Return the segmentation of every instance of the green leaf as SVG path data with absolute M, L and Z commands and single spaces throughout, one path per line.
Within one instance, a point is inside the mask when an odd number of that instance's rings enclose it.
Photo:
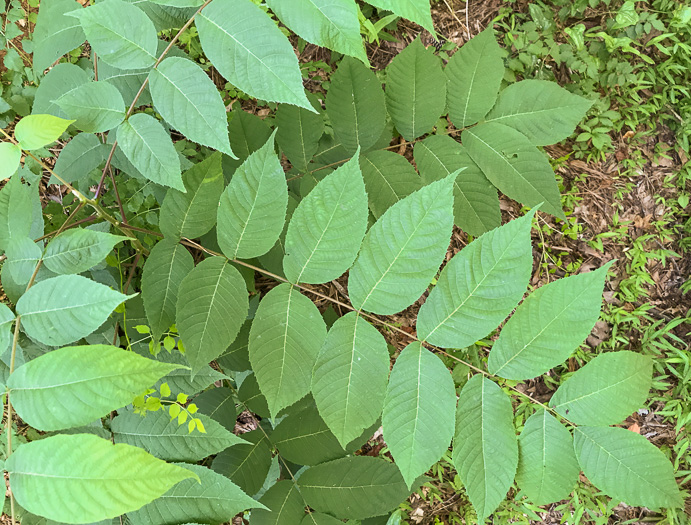
M 472 344 L 489 334 L 516 306 L 525 292 L 532 273 L 532 249 L 530 239 L 531 225 L 535 210 L 522 217 L 484 234 L 454 256 L 444 268 L 436 286 L 420 309 L 417 324 L 418 337 L 432 344 L 447 348 L 463 348 Z
M 533 145 L 549 145 L 566 139 L 571 135 L 590 107 L 593 102 L 571 93 L 554 82 L 530 79 L 512 84 L 500 93 L 496 104 L 487 116 L 486 121 L 503 124 L 511 127 L 524 134 Z
M 216 456 L 211 466 L 214 471 L 228 478 L 249 494 L 256 494 L 262 487 L 271 466 L 272 455 L 266 435 L 262 430 L 255 430 L 241 435 L 246 442 L 235 445 L 223 451 Z
M 124 69 L 114 68 L 105 62 L 101 61 L 98 64 L 99 76 L 99 80 L 106 81 L 116 87 L 120 92 L 127 106 L 130 106 L 142 85 L 148 79 L 148 71 L 145 69 Z M 147 84 L 137 100 L 138 105 L 149 105 L 152 103 L 149 89 Z
M 223 370 L 239 372 L 251 370 L 251 366 L 249 359 L 248 345 L 251 322 L 246 321 L 241 328 L 239 334 L 233 342 L 216 361 Z
M 491 373 L 510 379 L 530 379 L 546 372 L 565 361 L 590 333 L 599 317 L 603 287 L 610 263 L 595 271 L 568 277 L 547 284 L 530 294 L 503 328 L 490 353 L 488 368 Z
M 237 416 L 233 391 L 229 388 L 213 388 L 203 392 L 194 398 L 194 403 L 198 408 L 199 413 L 206 415 L 218 422 L 230 432 L 234 431 Z M 246 435 L 247 434 L 243 434 L 243 439 Z
M 422 187 L 422 180 L 410 163 L 401 155 L 385 150 L 377 150 L 360 156 L 360 165 L 369 201 L 369 206 L 375 218 L 379 218 L 391 206 Z
M 298 61 L 292 46 L 287 38 L 268 15 L 250 0 L 237 0 L 230 11 L 225 3 L 217 1 L 210 4 L 194 18 L 203 50 L 211 62 L 224 77 L 237 88 L 254 97 L 268 101 L 289 103 L 313 111 L 304 91 Z
M 171 139 L 160 123 L 153 117 L 144 113 L 137 113 L 121 124 L 117 129 L 117 138 L 118 144 L 127 158 L 141 174 L 153 182 L 185 192 L 185 188 L 181 175 L 180 161 Z
M 88 41 L 93 51 L 97 53 L 99 58 L 114 67 L 122 69 L 142 69 L 152 67 L 156 61 L 156 53 L 158 44 L 156 28 L 147 15 L 139 8 L 131 3 L 120 0 L 107 0 L 86 8 L 70 12 L 67 16 L 72 16 L 78 18 Z
M 251 525 L 299 525 L 305 513 L 305 504 L 296 484 L 290 480 L 282 480 L 273 485 L 260 499 L 261 503 L 267 506 L 268 510 L 260 510 L 252 512 L 250 520 Z
M 240 109 L 235 109 L 230 114 L 230 121 L 228 126 L 230 139 L 234 153 L 238 156 L 238 159 L 232 159 L 228 156 L 223 156 L 223 169 L 226 180 L 230 179 L 234 172 L 250 154 L 259 149 L 264 145 L 272 134 L 272 130 L 265 121 L 254 115 Z
M 16 172 L 20 165 L 21 157 L 21 148 L 14 144 L 8 142 L 0 143 L 0 179 L 6 179 L 12 176 Z
M 280 104 L 276 112 L 276 121 L 277 130 L 276 140 L 293 167 L 302 172 L 308 169 L 308 165 L 318 148 L 320 139 L 324 131 L 324 121 L 321 114 L 317 114 L 295 106 Z
M 147 318 L 153 334 L 153 340 L 158 341 L 163 333 L 168 330 L 175 321 L 176 307 L 180 285 L 183 280 L 194 268 L 194 262 L 192 256 L 186 248 L 174 240 L 164 239 L 154 246 L 144 265 L 141 284 L 143 300 Z
M 29 282 L 35 270 L 36 265 L 41 258 L 43 252 L 40 246 L 28 237 L 11 239 L 6 248 L 6 253 L 7 259 L 3 265 L 10 273 L 11 278 L 17 283 L 24 286 Z
M 32 205 L 31 190 L 28 185 L 22 184 L 20 176 L 10 178 L 0 191 L 0 250 L 4 251 L 7 247 L 11 239 L 29 237 L 31 232 L 32 216 Z
M 58 274 L 75 274 L 84 272 L 104 260 L 111 251 L 115 245 L 128 238 L 87 229 L 75 228 L 63 232 L 51 240 L 46 249 L 43 260 L 47 268 Z
M 384 438 L 407 485 L 411 488 L 417 477 L 425 473 L 447 450 L 454 435 L 454 411 L 456 403 L 456 395 L 454 382 L 449 371 L 441 361 L 417 341 L 408 345 L 401 353 L 394 364 L 387 390 L 382 419 Z
M 331 122 L 336 140 L 342 144 L 348 154 L 354 154 L 359 147 L 363 153 L 375 145 L 385 128 L 386 122 L 386 113 L 385 96 L 380 83 L 375 74 L 366 66 L 359 61 L 346 56 L 340 63 L 336 71 L 330 78 L 331 85 L 326 97 L 326 112 Z
M 17 124 L 15 128 L 15 137 L 23 150 L 32 150 L 41 148 L 56 141 L 75 120 L 67 120 L 47 114 L 39 115 L 34 114 L 22 118 Z
M 39 282 L 30 288 L 17 302 L 17 313 L 21 315 L 22 327 L 29 336 L 46 345 L 59 346 L 71 343 L 92 333 L 106 320 L 115 307 L 132 296 L 124 295 L 104 285 L 78 275 L 62 275 Z
M 10 327 L 15 320 L 15 316 L 8 306 L 3 303 L 0 303 L 0 355 L 7 349 L 12 338 Z
M 197 393 L 203 390 L 213 383 L 230 379 L 229 377 L 208 366 L 203 367 L 202 370 L 193 376 L 187 366 L 187 362 L 184 356 L 178 352 L 159 352 L 155 359 L 162 362 L 170 363 L 181 364 L 183 369 L 177 369 L 168 374 L 157 383 L 154 388 L 159 388 L 162 383 L 168 383 L 172 396 L 176 396 L 181 393 L 192 395 Z M 148 346 L 145 351 L 149 355 Z
M 235 172 L 229 184 L 221 196 L 217 218 L 217 233 L 219 246 L 225 255 L 232 259 L 248 259 L 262 255 L 270 250 L 283 230 L 288 199 L 288 190 L 284 173 L 274 149 L 275 132 L 258 151 L 251 154 Z
M 381 459 L 365 456 L 354 456 L 340 459 L 309 468 L 299 478 L 300 491 L 308 505 L 318 511 L 331 514 L 344 519 L 362 519 L 383 514 L 395 507 L 408 497 L 409 491 L 396 465 Z
M 325 341 L 319 352 L 312 374 L 312 392 L 321 416 L 340 443 L 344 447 L 378 419 L 384 404 L 389 367 L 389 356 L 384 338 L 377 330 L 355 312 L 350 312 L 336 321 L 329 331 Z
M 466 489 L 469 498 L 481 521 L 492 513 L 503 500 L 512 484 L 518 463 L 518 449 L 513 420 L 513 411 L 510 399 L 494 382 L 478 374 L 472 377 L 462 389 L 458 402 L 453 452 L 453 462 Z
M 239 401 L 247 409 L 263 418 L 271 417 L 267 401 L 261 392 L 258 385 L 255 374 L 249 374 L 243 381 L 237 393 Z
M 579 427 L 574 430 L 574 448 L 581 468 L 590 481 L 616 501 L 623 501 L 632 506 L 644 506 L 653 509 L 683 507 L 683 501 L 674 477 L 674 471 L 671 464 L 661 451 L 642 436 L 622 428 L 604 427 Z
M 87 424 L 132 402 L 133 398 L 168 373 L 182 365 L 160 363 L 113 346 L 105 345 L 65 347 L 49 352 L 19 367 L 9 378 L 7 386 L 11 389 L 12 403 L 18 414 L 27 424 L 44 431 L 65 429 Z
M 86 38 L 79 22 L 70 17 L 66 17 L 65 14 L 82 6 L 73 0 L 47 0 L 41 3 L 32 37 L 33 47 L 33 66 L 34 72 L 39 73 L 49 67 L 63 55 L 71 51 L 82 44 Z
M 565 216 L 561 208 L 561 199 L 554 173 L 545 154 L 534 147 L 524 135 L 510 127 L 495 123 L 486 123 L 463 132 L 462 139 L 472 160 L 478 165 L 486 177 L 505 195 L 531 207 L 543 203 L 542 210 L 564 220 Z
M 224 184 L 224 180 L 222 168 L 222 154 L 214 153 L 185 172 L 182 176 L 185 192 L 174 189 L 168 191 L 161 207 L 160 213 L 159 224 L 161 231 L 165 236 L 176 239 L 183 237 L 194 239 L 203 235 L 210 231 L 216 223 L 216 212 Z
M 544 505 L 566 499 L 578 482 L 580 469 L 574 453 L 572 436 L 556 419 L 545 410 L 539 410 L 526 420 L 525 426 L 518 439 L 519 457 L 516 482 L 534 505 Z
M 266 398 L 272 417 L 275 417 L 282 408 L 289 406 L 306 395 L 310 390 L 312 370 L 318 354 L 326 335 L 326 326 L 316 306 L 296 289 L 288 284 L 281 284 L 270 291 L 260 302 L 251 329 L 249 343 L 249 356 L 261 391 Z
M 283 261 L 283 267 L 287 278 L 294 283 L 301 282 L 315 284 L 327 282 L 341 276 L 352 264 L 356 257 L 367 227 L 367 200 L 364 183 L 359 166 L 358 153 L 355 157 L 325 177 L 299 204 L 293 214 L 287 229 L 285 243 L 286 255 Z
M 124 443 L 142 448 L 154 456 L 167 461 L 173 461 L 196 462 L 236 444 L 243 443 L 244 441 L 207 416 L 195 414 L 202 422 L 207 432 L 203 433 L 198 431 L 188 432 L 187 425 L 179 425 L 177 419 L 171 419 L 167 412 L 160 410 L 143 416 L 132 412 L 123 412 L 111 421 L 111 429 L 116 443 Z
M 234 157 L 228 138 L 226 108 L 214 83 L 200 67 L 190 60 L 177 57 L 168 57 L 149 73 L 150 89 L 155 108 L 165 120 L 189 139 L 200 144 L 208 146 Z
M 315 512 L 312 512 L 306 515 L 305 515 L 300 525 L 338 525 L 343 522 L 327 514 Z
M 468 233 L 478 236 L 501 225 L 501 215 L 498 196 L 495 188 L 487 179 L 462 146 L 448 135 L 432 135 L 414 145 L 414 158 L 422 179 L 426 183 L 441 179 L 461 169 L 454 182 L 454 221 L 457 226 Z
M 433 54 L 431 49 L 426 49 L 418 37 L 394 58 L 387 67 L 386 90 L 386 103 L 388 111 L 396 128 L 406 140 L 411 141 L 432 130 L 440 117 L 446 110 L 446 81 L 441 65 L 441 60 Z
M 434 182 L 391 206 L 369 230 L 361 248 L 358 258 L 350 272 L 348 284 L 351 301 L 354 307 L 379 314 L 393 314 L 409 306 L 420 297 L 436 274 L 448 247 L 453 225 L 452 208 L 453 204 L 452 187 L 455 174 L 440 181 Z
M 368 66 L 368 61 L 360 33 L 360 25 L 356 5 L 348 0 L 267 0 L 269 7 L 285 25 L 302 38 L 311 43 L 347 55 L 357 58 Z
M 431 16 L 429 0 L 365 0 L 370 4 L 378 8 L 393 12 L 394 14 L 412 21 L 418 24 L 434 35 L 436 34 Z
M 80 86 L 91 82 L 91 78 L 87 72 L 81 68 L 73 64 L 67 63 L 60 63 L 50 69 L 47 74 L 41 81 L 35 93 L 34 103 L 32 109 L 33 114 L 50 114 L 62 118 L 66 118 L 65 114 L 53 101 L 59 98 L 63 95 Z
M 226 262 L 224 257 L 211 257 L 201 262 L 182 280 L 178 293 L 176 317 L 178 331 L 185 347 L 185 354 L 192 367 L 192 375 L 196 374 L 206 365 L 221 354 L 228 344 L 233 341 L 245 319 L 249 308 L 248 296 L 244 280 L 236 268 Z
M 248 496 L 236 485 L 225 477 L 199 465 L 183 465 L 192 473 L 197 475 L 201 482 L 189 479 L 180 482 L 162 496 L 135 512 L 129 512 L 128 517 L 133 525 L 163 525 L 171 523 L 195 523 L 218 524 L 229 521 L 239 512 L 249 508 L 266 508 Z
M 62 149 L 54 167 L 54 172 L 60 176 L 63 180 L 70 183 L 88 176 L 91 171 L 96 168 L 105 161 L 108 154 L 108 147 L 100 141 L 96 135 L 85 133 L 80 133 L 67 143 Z M 52 175 L 49 184 L 60 184 L 60 182 Z
M 476 123 L 486 116 L 496 102 L 504 72 L 503 53 L 496 40 L 492 25 L 463 45 L 450 59 L 445 70 L 447 85 L 449 116 L 454 125 L 459 129 L 465 128 Z
M 89 133 L 105 132 L 118 126 L 123 120 L 125 116 L 125 106 L 122 96 L 116 87 L 105 81 L 97 81 L 84 84 L 64 94 L 54 101 L 65 113 L 68 117 L 75 120 L 74 124 L 77 128 Z
M 600 354 L 566 380 L 552 397 L 549 403 L 560 415 L 577 424 L 582 425 L 602 426 L 619 423 L 635 411 L 644 406 L 652 383 L 652 361 L 650 357 L 627 351 L 619 351 Z
M 138 508 L 160 496 L 176 483 L 189 478 L 197 478 L 194 472 L 156 459 L 141 449 L 122 444 L 114 445 L 109 441 L 90 434 L 57 435 L 21 445 L 7 460 L 5 467 L 9 473 L 13 494 L 19 504 L 31 513 L 65 523 L 88 523 L 115 517 Z M 197 479 L 191 479 L 190 484 L 198 484 Z

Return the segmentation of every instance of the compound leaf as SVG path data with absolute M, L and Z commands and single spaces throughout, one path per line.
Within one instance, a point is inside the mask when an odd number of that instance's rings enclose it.
M 446 452 L 454 435 L 454 412 L 456 401 L 454 382 L 446 366 L 433 354 L 423 347 L 418 341 L 410 344 L 402 351 L 393 367 L 386 395 L 382 419 L 384 438 L 409 489 L 419 475 L 423 474 Z
M 505 497 L 512 484 L 518 463 L 518 449 L 513 420 L 513 412 L 510 400 L 494 382 L 478 374 L 471 378 L 462 389 L 458 402 L 453 452 L 453 462 L 466 489 L 469 498 L 481 521 L 492 513 Z
M 421 43 L 420 38 L 417 38 L 395 57 L 387 67 L 386 90 L 386 103 L 388 111 L 396 128 L 406 140 L 411 141 L 432 130 L 446 106 L 446 85 L 440 59 Z
M 390 207 L 370 229 L 362 245 L 358 258 L 350 272 L 348 285 L 352 304 L 356 308 L 380 314 L 390 314 L 398 312 L 409 306 L 420 297 L 436 274 L 447 249 L 453 225 L 453 202 L 452 187 L 455 174 L 444 179 L 431 183 Z
M 531 222 L 536 211 L 532 211 L 522 217 L 484 234 L 454 256 L 444 268 L 436 286 L 420 309 L 417 325 L 418 337 L 435 345 L 450 348 L 462 348 L 470 345 L 490 333 L 516 307 L 526 290 L 532 272 L 532 249 L 530 241 Z
M 636 410 L 644 406 L 652 381 L 652 361 L 650 357 L 627 351 L 619 351 L 600 354 L 562 383 L 551 399 L 549 403 L 558 413 L 576 424 L 598 426 L 619 423 Z
M 305 514 L 304 502 L 296 484 L 290 480 L 282 480 L 273 485 L 260 499 L 261 503 L 267 506 L 268 510 L 263 510 L 253 511 L 250 521 L 251 525 L 299 525 Z
M 149 73 L 150 90 L 155 108 L 168 123 L 192 141 L 215 149 L 234 157 L 229 143 L 227 118 L 225 106 L 217 88 L 204 71 L 193 61 L 178 57 L 168 57 Z
M 269 292 L 260 302 L 251 328 L 249 342 L 249 356 L 259 386 L 268 403 L 272 418 L 283 408 L 289 406 L 306 395 L 310 390 L 312 370 L 318 354 L 326 335 L 326 326 L 315 304 L 289 284 L 281 284 Z
M 368 196 L 370 209 L 375 218 L 379 218 L 391 206 L 422 187 L 422 180 L 410 163 L 403 156 L 390 151 L 382 150 L 376 150 L 361 156 L 360 165 Z
M 69 118 L 75 120 L 74 126 L 88 133 L 104 132 L 114 128 L 122 122 L 125 116 L 125 106 L 122 96 L 116 87 L 105 81 L 96 81 L 81 85 L 56 99 L 54 103 L 58 105 Z
M 593 272 L 570 276 L 545 285 L 530 294 L 503 328 L 490 353 L 488 368 L 491 373 L 510 379 L 530 379 L 544 373 L 565 361 L 590 333 L 599 317 L 605 279 L 610 263 Z
M 262 430 L 255 430 L 241 435 L 246 442 L 235 445 L 217 454 L 211 466 L 214 471 L 228 478 L 249 494 L 256 494 L 262 487 L 271 466 L 272 455 L 268 438 Z
M 194 403 L 197 407 L 200 414 L 205 414 L 219 423 L 229 431 L 233 432 L 235 428 L 237 414 L 235 406 L 235 400 L 233 394 L 233 389 L 221 387 L 219 388 L 212 388 L 203 392 L 194 398 Z M 247 434 L 243 434 L 243 439 L 246 435 Z M 249 493 L 254 494 L 254 492 Z
M 632 506 L 644 506 L 653 509 L 683 507 L 683 501 L 676 482 L 672 465 L 662 452 L 643 436 L 622 428 L 610 427 L 577 427 L 574 431 L 574 448 L 581 468 L 590 481 L 614 499 L 623 501 Z
M 181 480 L 192 478 L 190 484 L 198 484 L 196 474 L 179 466 L 171 465 L 153 457 L 142 449 L 122 444 L 114 445 L 109 441 L 90 434 L 57 435 L 21 445 L 7 460 L 5 467 L 9 474 L 13 493 L 19 504 L 31 513 L 64 523 L 89 523 L 115 517 L 138 508 L 160 496 Z
M 155 383 L 159 379 L 182 365 L 162 363 L 142 357 L 134 353 L 110 345 L 90 345 L 66 347 L 49 352 L 19 367 L 9 378 L 7 386 L 11 389 L 12 403 L 20 417 L 33 427 L 43 431 L 57 430 L 85 425 L 132 402 L 133 398 Z
M 430 10 L 430 5 L 427 0 L 365 0 L 370 4 L 378 8 L 390 11 L 399 16 L 412 21 L 418 24 L 434 35 L 435 32 Z
M 286 254 L 283 260 L 283 268 L 286 276 L 291 282 L 322 283 L 338 278 L 351 266 L 356 257 L 367 227 L 367 197 L 357 154 L 352 159 L 325 177 L 317 185 L 297 206 L 288 225 L 285 241 Z
M 324 129 L 324 123 L 323 116 L 306 110 L 306 109 L 290 105 L 281 104 L 276 111 L 276 119 L 277 131 L 276 140 L 290 162 L 300 172 L 307 170 L 309 162 L 317 151 Z
M 58 274 L 75 274 L 84 272 L 104 260 L 116 244 L 127 239 L 126 237 L 80 228 L 75 228 L 63 232 L 51 240 L 46 248 L 43 261 L 47 268 Z

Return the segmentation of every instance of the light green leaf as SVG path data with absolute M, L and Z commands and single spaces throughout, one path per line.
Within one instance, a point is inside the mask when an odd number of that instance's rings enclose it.
M 653 509 L 683 507 L 683 501 L 674 477 L 674 471 L 670 462 L 659 449 L 649 442 L 645 437 L 622 428 L 604 427 L 579 427 L 574 430 L 574 448 L 581 468 L 590 481 L 616 501 L 623 501 L 632 506 L 644 506 Z
M 105 81 L 97 81 L 84 84 L 72 90 L 53 101 L 63 110 L 68 117 L 75 120 L 74 124 L 77 128 L 89 133 L 105 132 L 118 126 L 123 120 L 125 116 L 125 106 L 122 96 L 116 87 Z
M 452 208 L 453 204 L 452 187 L 455 174 L 440 181 L 433 182 L 390 207 L 370 229 L 362 245 L 358 258 L 350 272 L 348 284 L 351 302 L 355 308 L 381 314 L 393 314 L 409 306 L 420 297 L 436 274 L 448 247 L 453 225 Z
M 75 228 L 63 232 L 52 240 L 46 248 L 43 260 L 47 268 L 58 274 L 72 274 L 81 273 L 91 268 L 105 259 L 115 245 L 127 239 L 126 237 L 114 235 L 87 229 Z
M 512 484 L 518 463 L 518 449 L 513 420 L 513 411 L 510 399 L 494 382 L 479 374 L 472 377 L 463 388 L 459 397 L 456 418 L 456 430 L 453 449 L 453 462 L 466 489 L 469 498 L 481 521 L 492 513 L 503 500 Z
M 188 395 L 193 395 L 203 390 L 213 383 L 230 379 L 230 378 L 207 365 L 199 372 L 193 376 L 187 366 L 187 362 L 184 356 L 178 352 L 159 352 L 155 359 L 164 362 L 169 363 L 182 364 L 184 369 L 177 369 L 168 374 L 159 381 L 153 388 L 159 389 L 162 383 L 168 383 L 172 396 L 176 396 L 181 393 Z M 147 355 L 150 355 L 146 348 Z
M 7 247 L 11 239 L 30 237 L 32 221 L 32 192 L 30 187 L 22 183 L 20 176 L 10 178 L 0 191 L 0 250 L 4 251 Z
M 14 144 L 8 142 L 0 143 L 0 180 L 9 178 L 16 172 L 20 165 L 21 157 L 21 148 Z
M 197 475 L 201 482 L 194 480 L 188 479 L 177 484 L 162 496 L 135 512 L 129 512 L 128 517 L 133 525 L 163 525 L 171 523 L 195 523 L 218 524 L 230 521 L 237 513 L 250 508 L 266 508 L 248 496 L 236 485 L 225 477 L 199 465 L 183 465 L 192 473 Z
M 155 108 L 166 121 L 192 141 L 208 146 L 234 157 L 229 143 L 226 110 L 218 90 L 206 73 L 192 61 L 177 57 L 168 57 L 149 73 L 150 89 Z
M 437 284 L 420 310 L 417 324 L 418 336 L 434 345 L 450 348 L 463 348 L 472 344 L 488 334 L 511 313 L 525 293 L 532 271 L 532 249 L 530 239 L 531 225 L 535 210 L 479 237 L 451 259 L 442 272 Z
M 124 69 L 114 68 L 105 62 L 101 61 L 98 64 L 99 76 L 99 80 L 107 81 L 116 87 L 120 92 L 126 104 L 129 108 L 142 85 L 147 79 L 149 72 L 145 69 Z M 152 103 L 149 89 L 147 85 L 137 99 L 138 105 L 149 105 Z
M 188 250 L 176 241 L 168 239 L 163 239 L 154 246 L 144 265 L 141 284 L 143 300 L 147 318 L 152 331 L 153 340 L 158 341 L 163 333 L 168 330 L 175 321 L 175 317 L 179 288 L 182 281 L 194 269 L 194 261 Z
M 592 104 L 589 100 L 571 93 L 554 82 L 530 79 L 510 85 L 500 93 L 496 104 L 487 116 L 486 121 L 503 124 L 511 127 L 524 134 L 533 145 L 549 145 L 566 139 L 572 134 L 577 124 L 581 121 Z
M 186 191 L 181 175 L 180 160 L 170 137 L 161 124 L 153 117 L 144 113 L 138 113 L 131 117 L 117 128 L 117 138 L 118 144 L 127 158 L 141 174 L 153 182 L 176 189 L 184 193 Z
M 8 306 L 3 303 L 0 303 L 0 355 L 7 349 L 12 338 L 10 327 L 15 320 L 15 316 Z
M 285 25 L 302 38 L 310 43 L 357 58 L 367 65 L 369 65 L 360 33 L 360 25 L 356 5 L 348 0 L 267 0 L 269 7 Z
M 44 344 L 52 346 L 60 346 L 71 343 L 92 333 L 106 320 L 115 307 L 132 296 L 124 295 L 104 285 L 78 275 L 62 275 L 39 282 L 30 288 L 17 302 L 17 313 L 21 315 L 22 327 L 29 336 Z
M 87 424 L 132 402 L 133 398 L 155 383 L 160 378 L 173 370 L 178 369 L 181 365 L 161 363 L 113 346 L 104 345 L 66 347 L 46 353 L 18 368 L 9 378 L 8 386 L 11 390 L 12 402 L 18 414 L 27 424 L 44 431 L 65 429 Z
M 77 65 L 66 63 L 60 63 L 50 69 L 46 75 L 41 81 L 35 93 L 34 103 L 32 109 L 32 114 L 50 114 L 62 118 L 66 118 L 65 114 L 53 101 L 59 98 L 63 95 L 80 86 L 88 83 L 92 80 L 88 73 Z
M 463 132 L 462 140 L 471 158 L 480 168 L 486 177 L 505 195 L 531 207 L 543 203 L 542 210 L 564 220 L 565 216 L 561 208 L 561 199 L 554 173 L 545 154 L 534 147 L 524 135 L 510 127 L 495 123 L 485 123 Z
M 435 31 L 431 16 L 429 0 L 365 0 L 370 4 L 381 9 L 392 11 L 394 14 L 412 21 L 418 24 L 434 35 Z
M 195 473 L 155 458 L 139 448 L 120 444 L 115 446 L 109 441 L 90 434 L 57 435 L 21 445 L 7 460 L 5 467 L 9 473 L 13 494 L 20 505 L 31 513 L 65 523 L 88 523 L 115 517 L 138 508 L 157 498 L 181 480 L 197 477 Z M 196 479 L 190 479 L 190 485 L 199 483 Z
M 88 176 L 91 171 L 96 168 L 105 161 L 108 153 L 108 147 L 100 141 L 96 135 L 85 133 L 80 133 L 67 143 L 62 149 L 54 167 L 54 171 L 65 181 L 70 183 Z M 49 184 L 60 184 L 60 182 L 52 175 Z
M 33 68 L 36 73 L 41 73 L 59 59 L 62 55 L 71 51 L 82 44 L 87 39 L 78 21 L 73 18 L 64 16 L 69 12 L 82 7 L 73 0 L 46 0 L 41 3 L 32 37 L 33 45 Z
M 203 0 L 149 0 L 157 5 L 174 7 L 179 8 L 198 7 L 203 4 Z
M 445 71 L 447 82 L 449 117 L 458 130 L 475 124 L 487 114 L 495 103 L 504 74 L 503 52 L 499 46 L 492 25 L 466 43 L 452 56 L 447 65 Z
M 18 284 L 25 286 L 30 280 L 43 253 L 41 247 L 28 237 L 11 238 L 6 248 L 6 253 L 7 259 L 2 267 L 10 272 L 11 278 Z
M 269 447 L 269 442 L 263 430 L 255 430 L 250 432 L 242 434 L 243 439 L 248 442 L 232 446 L 216 455 L 211 466 L 214 471 L 228 478 L 249 494 L 256 494 L 262 487 L 271 466 L 272 453 Z
M 356 257 L 367 227 L 367 200 L 364 183 L 360 169 L 358 154 L 321 180 L 317 185 L 299 204 L 293 214 L 287 229 L 285 244 L 286 255 L 283 261 L 283 266 L 286 276 L 291 282 L 322 283 L 338 278 L 351 266 Z
M 652 358 L 626 350 L 600 354 L 566 380 L 552 397 L 549 403 L 558 413 L 576 424 L 585 425 L 602 426 L 619 423 L 635 411 L 644 406 L 652 383 Z
M 274 149 L 275 132 L 258 151 L 251 154 L 235 172 L 229 184 L 221 196 L 217 218 L 217 233 L 219 246 L 225 255 L 232 259 L 248 259 L 262 255 L 270 250 L 283 230 L 288 199 L 288 190 L 284 173 Z
M 15 137 L 23 150 L 31 150 L 41 148 L 56 141 L 74 120 L 67 120 L 47 114 L 39 115 L 34 114 L 22 118 L 17 124 L 15 128 Z
M 385 97 L 380 82 L 372 71 L 359 61 L 352 58 L 346 57 L 340 63 L 336 71 L 330 78 L 331 83 L 326 99 L 326 112 L 331 122 L 336 140 L 342 144 L 348 154 L 354 154 L 359 147 L 362 154 L 374 146 L 384 130 L 386 123 L 386 112 Z
M 182 280 L 178 293 L 176 319 L 177 328 L 186 350 L 186 356 L 192 367 L 193 376 L 211 361 L 220 355 L 227 346 L 233 341 L 246 318 L 249 306 L 247 292 L 244 280 L 236 268 L 226 262 L 224 257 L 210 257 L 199 264 Z
M 422 180 L 405 157 L 389 151 L 377 150 L 366 154 L 360 157 L 360 165 L 368 196 L 370 209 L 375 218 L 379 218 L 391 206 L 422 187 Z
M 276 112 L 277 142 L 294 168 L 301 172 L 308 169 L 308 165 L 318 148 L 324 129 L 323 116 L 292 105 L 280 104 Z
M 454 411 L 456 403 L 456 394 L 453 380 L 449 371 L 441 361 L 418 342 L 410 344 L 402 351 L 393 367 L 386 395 L 382 419 L 384 438 L 409 489 L 419 475 L 424 474 L 447 450 L 454 435 Z
M 305 514 L 305 504 L 298 488 L 292 480 L 282 480 L 273 485 L 260 499 L 260 502 L 269 508 L 266 510 L 253 511 L 250 520 L 251 525 L 299 525 Z
M 572 436 L 556 419 L 545 410 L 539 410 L 526 420 L 525 426 L 518 439 L 519 451 L 519 459 L 516 477 L 516 482 L 534 505 L 545 505 L 567 498 L 578 482 L 580 469 L 574 453 Z
M 300 490 L 308 505 L 318 511 L 349 519 L 362 519 L 383 514 L 395 507 L 408 497 L 409 491 L 396 465 L 381 459 L 365 456 L 352 456 L 311 467 L 300 476 L 299 483 Z
M 378 419 L 383 407 L 389 369 L 389 357 L 384 338 L 377 330 L 355 312 L 350 312 L 336 321 L 329 331 L 317 358 L 312 375 L 312 392 L 321 416 L 340 443 L 344 447 Z
M 446 81 L 441 65 L 441 60 L 433 54 L 431 49 L 426 49 L 418 37 L 394 58 L 387 67 L 386 90 L 386 103 L 388 111 L 397 130 L 406 140 L 411 141 L 432 130 L 441 115 L 445 112 L 446 102 Z
M 212 388 L 203 392 L 194 398 L 194 403 L 198 408 L 199 413 L 207 415 L 219 423 L 229 431 L 233 432 L 235 428 L 237 413 L 235 407 L 235 401 L 233 391 L 229 388 L 220 387 L 222 388 Z M 247 434 L 243 434 L 243 439 L 246 435 Z
M 217 453 L 231 446 L 244 442 L 211 418 L 200 414 L 195 414 L 202 422 L 207 432 L 203 433 L 195 430 L 189 434 L 187 425 L 179 425 L 177 419 L 172 419 L 164 409 L 143 416 L 132 412 L 123 412 L 111 421 L 111 429 L 116 443 L 124 443 L 142 448 L 154 456 L 167 461 L 174 461 L 195 462 Z
M 97 53 L 99 58 L 114 67 L 122 69 L 143 69 L 153 66 L 156 60 L 156 54 L 158 42 L 156 28 L 147 15 L 138 7 L 122 0 L 107 0 L 86 8 L 70 12 L 67 16 L 72 16 L 78 18 L 91 48 Z
M 296 289 L 288 284 L 281 284 L 264 296 L 257 310 L 251 329 L 249 343 L 249 352 L 250 360 L 260 388 L 267 400 L 272 417 L 276 416 L 281 409 L 289 406 L 306 395 L 310 389 L 312 372 L 317 356 L 326 336 L 326 326 L 316 306 Z
M 449 136 L 441 135 L 432 135 L 421 141 L 417 142 L 414 147 L 414 159 L 424 183 L 439 180 L 460 170 L 454 182 L 454 221 L 457 226 L 468 233 L 478 236 L 501 225 L 501 215 L 497 191 L 470 157 L 465 148 Z
M 194 239 L 203 235 L 210 231 L 216 223 L 216 212 L 224 184 L 224 180 L 222 168 L 222 154 L 214 153 L 185 172 L 182 176 L 185 192 L 174 189 L 168 191 L 160 210 L 159 226 L 163 235 L 176 239 L 183 237 Z
M 530 379 L 544 373 L 565 361 L 590 333 L 599 317 L 603 287 L 610 263 L 595 271 L 568 277 L 544 285 L 530 294 L 503 328 L 490 353 L 488 368 L 491 373 L 510 379 Z
M 267 14 L 250 0 L 236 0 L 230 10 L 224 2 L 215 0 L 194 18 L 203 50 L 211 62 L 221 74 L 236 87 L 252 96 L 266 101 L 283 102 L 296 105 L 312 111 L 302 85 L 302 79 L 297 58 L 289 41 Z M 261 35 L 261 39 L 257 39 L 256 35 Z

